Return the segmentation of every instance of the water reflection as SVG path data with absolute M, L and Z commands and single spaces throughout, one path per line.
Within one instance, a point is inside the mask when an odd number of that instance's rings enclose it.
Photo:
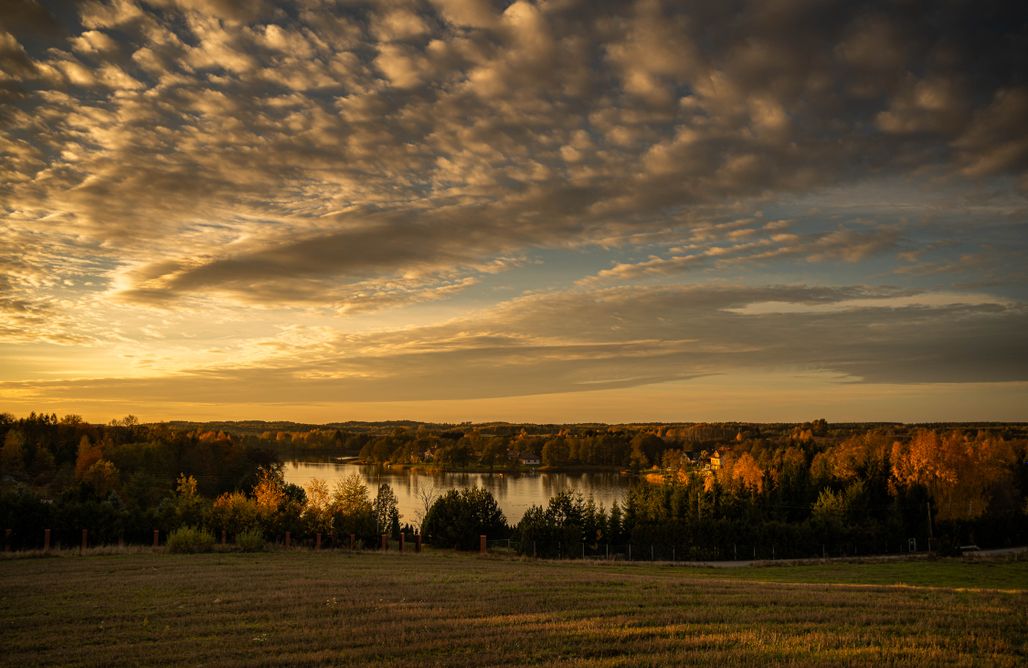
M 497 500 L 509 522 L 516 523 L 531 505 L 545 505 L 551 497 L 565 490 L 580 492 L 587 497 L 591 495 L 596 502 L 609 508 L 615 500 L 620 502 L 633 479 L 615 473 L 540 473 L 519 475 L 507 474 L 429 472 L 383 468 L 346 462 L 293 460 L 285 462 L 284 473 L 287 482 L 305 486 L 314 478 L 325 480 L 332 489 L 338 481 L 355 472 L 363 478 L 373 497 L 379 485 L 384 482 L 390 484 L 397 496 L 402 522 L 417 523 L 424 513 L 424 498 L 444 493 L 449 489 L 475 486 L 487 488 Z

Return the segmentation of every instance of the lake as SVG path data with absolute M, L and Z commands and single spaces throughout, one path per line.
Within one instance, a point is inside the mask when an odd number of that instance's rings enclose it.
M 440 495 L 451 489 L 476 486 L 487 488 L 497 500 L 509 523 L 516 524 L 531 505 L 546 506 L 550 498 L 563 491 L 577 491 L 609 509 L 614 501 L 620 502 L 635 479 L 612 472 L 566 473 L 547 472 L 523 474 L 432 472 L 386 468 L 349 462 L 329 461 L 287 460 L 284 465 L 285 482 L 305 486 L 314 478 L 325 480 L 332 490 L 338 481 L 356 472 L 364 479 L 373 500 L 381 483 L 388 483 L 396 494 L 402 523 L 418 524 L 424 513 L 423 494 Z

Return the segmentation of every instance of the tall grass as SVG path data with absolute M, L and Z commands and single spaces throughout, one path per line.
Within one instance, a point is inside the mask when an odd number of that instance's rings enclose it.
M 242 552 L 259 552 L 264 550 L 266 545 L 262 532 L 256 529 L 241 532 L 236 535 L 235 540 L 236 545 Z
M 215 545 L 215 536 L 209 531 L 196 527 L 187 526 L 173 530 L 169 535 L 167 541 L 167 551 L 173 553 L 194 553 L 211 552 Z

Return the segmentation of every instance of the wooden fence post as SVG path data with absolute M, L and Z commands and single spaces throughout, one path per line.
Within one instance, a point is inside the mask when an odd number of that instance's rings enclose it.
M 349 536 L 349 546 L 351 550 L 355 549 L 356 547 L 356 534 L 354 533 L 350 533 Z
M 315 549 L 321 550 L 322 539 L 322 535 L 319 531 L 316 535 L 316 544 Z
M 48 552 L 50 550 L 51 538 L 51 529 L 48 528 L 44 530 L 44 546 L 43 548 L 44 552 Z
M 487 554 L 487 536 L 483 534 L 484 535 L 480 535 L 480 554 Z
M 153 548 L 155 549 L 159 547 L 159 537 L 160 533 L 159 529 L 153 529 Z
M 85 550 L 88 546 L 88 529 L 84 528 L 82 530 L 82 539 L 81 544 L 80 553 Z
M 405 539 L 405 533 L 401 532 L 399 536 L 399 553 L 403 553 L 404 549 Z
M 381 534 L 380 546 L 383 551 L 388 551 L 388 545 L 389 541 L 388 534 Z
M 227 539 L 227 534 L 226 529 L 223 528 L 221 531 L 221 544 L 222 546 L 226 545 Z
M 288 548 L 290 547 L 291 539 L 291 532 L 286 530 L 285 535 L 285 547 Z
M 8 528 L 4 530 L 4 551 L 8 553 L 11 549 L 11 545 L 10 545 L 12 533 L 13 533 L 12 529 Z
M 416 542 L 415 549 L 416 553 L 420 553 L 422 545 L 422 537 L 421 533 L 416 533 Z

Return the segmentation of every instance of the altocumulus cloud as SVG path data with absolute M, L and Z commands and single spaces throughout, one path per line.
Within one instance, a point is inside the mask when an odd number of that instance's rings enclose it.
M 880 382 L 1028 380 L 1016 331 L 1022 327 L 1028 166 L 1028 28 L 1016 3 L 764 2 L 491 2 L 487 0 L 236 2 L 228 0 L 120 0 L 71 3 L 13 0 L 0 9 L 0 153 L 4 162 L 0 191 L 0 339 L 14 345 L 38 342 L 107 347 L 141 340 L 141 321 L 169 336 L 190 319 L 216 312 L 221 322 L 260 323 L 254 341 L 293 322 L 330 322 L 338 336 L 331 353 L 292 344 L 290 362 L 202 371 L 183 363 L 164 392 L 216 396 L 230 382 L 261 396 L 284 384 L 301 396 L 401 398 L 498 396 L 677 380 L 743 368 L 810 368 Z M 937 293 L 974 295 L 954 303 L 924 302 L 782 313 L 738 310 L 747 303 L 856 299 L 854 291 L 880 298 Z M 401 327 L 403 308 L 448 304 L 445 319 Z M 349 316 L 392 313 L 370 336 L 350 326 Z M 437 381 L 448 367 L 462 370 L 442 391 Z M 491 364 L 510 371 L 501 384 L 489 375 Z M 539 268 L 555 272 L 546 282 L 530 277 Z M 562 332 L 556 310 L 576 329 Z M 154 386 L 135 380 L 129 394 Z

